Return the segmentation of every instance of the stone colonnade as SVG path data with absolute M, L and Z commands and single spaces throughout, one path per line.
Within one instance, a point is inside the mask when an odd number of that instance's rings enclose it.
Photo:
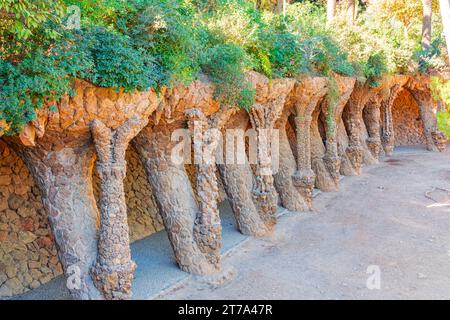
M 184 271 L 202 276 L 219 274 L 221 270 L 221 225 L 218 206 L 218 178 L 222 183 L 240 231 L 244 234 L 254 236 L 268 235 L 275 227 L 278 204 L 292 211 L 308 211 L 313 209 L 312 196 L 314 187 L 327 191 L 338 191 L 340 175 L 359 175 L 363 164 L 377 163 L 380 154 L 392 154 L 394 142 L 392 106 L 400 90 L 409 90 L 419 104 L 429 151 L 443 150 L 446 141 L 436 127 L 435 104 L 425 80 L 402 77 L 384 78 L 379 87 L 373 88 L 354 79 L 337 76 L 333 79 L 315 78 L 269 80 L 262 75 L 251 72 L 247 77 L 256 90 L 256 101 L 248 111 L 222 107 L 213 99 L 213 89 L 210 84 L 195 80 L 188 88 L 182 86 L 164 90 L 158 95 L 153 91 L 127 94 L 93 86 L 76 80 L 76 96 L 63 98 L 58 104 L 58 111 L 40 110 L 37 118 L 17 137 L 4 139 L 26 163 L 41 192 L 70 292 L 76 299 L 126 299 L 131 297 L 133 276 L 136 266 L 131 257 L 123 181 L 126 174 L 125 150 L 131 143 L 141 158 L 178 265 Z M 95 161 L 101 184 L 100 204 L 96 204 L 91 186 Z M 235 149 L 235 136 L 229 139 L 228 132 L 248 132 L 250 128 L 252 133 L 243 135 L 251 140 L 238 140 Z M 184 165 L 194 160 L 195 182 L 191 183 Z M 238 158 L 245 154 L 242 163 L 222 161 L 227 157 Z M 290 127 L 296 132 L 293 139 L 287 134 Z

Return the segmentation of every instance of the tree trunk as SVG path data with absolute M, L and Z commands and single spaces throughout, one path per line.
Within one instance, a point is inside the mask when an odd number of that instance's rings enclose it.
M 336 0 L 327 0 L 327 21 L 328 23 L 333 20 L 336 14 Z
M 422 45 L 422 49 L 429 49 L 431 43 L 432 15 L 432 0 L 422 0 L 423 12 L 422 36 L 421 45 Z
M 446 40 L 447 49 L 449 62 L 450 62 L 450 5 L 448 0 L 440 0 L 440 10 L 442 18 L 443 27 Z
M 290 2 L 287 0 L 277 0 L 277 11 L 280 15 L 282 13 L 284 16 L 286 13 L 287 4 Z
M 353 25 L 355 20 L 355 10 L 356 12 L 355 0 L 346 0 L 345 7 L 345 11 L 347 18 L 347 24 L 349 25 Z

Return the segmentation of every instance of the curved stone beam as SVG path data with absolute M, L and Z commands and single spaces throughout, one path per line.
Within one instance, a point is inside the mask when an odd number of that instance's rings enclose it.
M 418 78 L 413 78 L 407 83 L 405 87 L 411 94 L 417 102 L 419 106 L 421 118 L 422 119 L 427 145 L 427 149 L 430 151 L 437 152 L 445 150 L 447 144 L 447 140 L 442 132 L 437 129 L 437 121 L 436 117 L 437 105 L 433 98 L 429 84 L 430 81 L 428 77 L 420 77 Z
M 102 295 L 95 286 L 89 273 L 97 258 L 97 238 L 98 212 L 92 186 L 92 174 L 95 156 L 93 145 L 84 141 L 73 143 L 65 147 L 47 150 L 47 145 L 38 140 L 36 147 L 25 147 L 17 143 L 11 143 L 12 148 L 23 159 L 36 182 L 42 195 L 43 204 L 46 210 L 54 238 L 57 245 L 59 258 L 67 278 L 67 286 L 73 298 L 78 299 L 102 299 Z
M 136 265 L 131 259 L 130 241 L 123 181 L 126 175 L 126 164 L 125 155 L 129 142 L 148 122 L 148 118 L 143 119 L 135 116 L 114 130 L 109 129 L 99 120 L 94 120 L 91 125 L 92 134 L 97 153 L 97 169 L 101 183 L 100 206 L 101 217 L 100 224 L 100 234 L 98 244 L 98 255 L 96 264 L 91 271 L 96 285 L 104 294 L 107 299 L 126 299 L 131 297 L 131 285 Z
M 294 184 L 302 196 L 309 210 L 312 210 L 312 193 L 314 186 L 315 178 L 315 174 L 312 169 L 311 154 L 311 125 L 313 117 L 312 115 L 314 110 L 327 93 L 328 87 L 328 81 L 326 78 L 316 77 L 302 79 L 294 88 L 293 92 L 290 96 L 295 114 L 295 121 L 297 152 L 297 169 L 293 176 Z
M 246 235 L 255 236 L 263 236 L 268 234 L 269 230 L 264 223 L 260 216 L 252 198 L 253 178 L 253 174 L 249 163 L 244 151 L 245 147 L 244 137 L 250 121 L 248 114 L 245 110 L 240 110 L 228 121 L 225 127 L 224 132 L 226 147 L 225 149 L 227 153 L 223 163 L 218 164 L 219 171 L 226 193 L 231 205 L 240 232 Z M 235 145 L 235 139 L 239 139 L 237 145 Z M 239 159 L 238 154 L 245 156 Z

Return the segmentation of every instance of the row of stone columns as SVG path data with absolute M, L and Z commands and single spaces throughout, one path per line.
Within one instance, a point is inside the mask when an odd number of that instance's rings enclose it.
M 312 193 L 314 186 L 326 191 L 338 190 L 340 175 L 359 174 L 362 164 L 377 161 L 382 145 L 387 155 L 393 151 L 393 136 L 392 106 L 402 86 L 390 82 L 383 91 L 355 83 L 355 79 L 336 76 L 336 98 L 327 97 L 331 83 L 326 78 L 309 78 L 297 83 L 292 79 L 269 80 L 253 74 L 257 100 L 248 112 L 244 110 L 224 109 L 206 115 L 201 108 L 187 108 L 181 117 L 149 117 L 148 113 L 130 117 L 118 125 L 112 126 L 98 120 L 89 121 L 89 132 L 77 139 L 68 139 L 65 133 L 47 133 L 47 137 L 63 143 L 54 145 L 38 140 L 35 147 L 22 147 L 18 141 L 11 139 L 10 144 L 25 161 L 40 188 L 71 293 L 76 299 L 130 299 L 133 275 L 136 266 L 131 257 L 123 180 L 126 174 L 125 152 L 131 142 L 139 153 L 179 267 L 184 271 L 199 275 L 218 274 L 221 270 L 221 226 L 218 205 L 218 175 L 221 178 L 240 231 L 246 235 L 261 236 L 269 234 L 275 228 L 278 199 L 284 207 L 292 211 L 312 210 Z M 217 162 L 217 149 L 226 130 L 245 130 L 253 128 L 255 145 L 247 147 L 255 150 L 255 163 L 250 163 L 247 157 L 243 163 Z M 410 83 L 409 88 L 419 103 L 430 150 L 436 147 L 436 130 L 430 110 L 431 97 Z M 193 142 L 196 173 L 195 192 L 185 168 L 185 162 L 175 160 Z M 92 189 L 92 176 L 95 160 L 101 183 L 100 204 L 97 208 Z M 292 149 L 286 130 L 290 116 L 294 117 L 296 148 Z M 272 171 L 274 137 L 279 140 L 278 171 Z M 177 129 L 188 129 L 188 144 L 172 138 Z M 244 141 L 240 150 L 233 149 L 233 158 L 246 149 Z

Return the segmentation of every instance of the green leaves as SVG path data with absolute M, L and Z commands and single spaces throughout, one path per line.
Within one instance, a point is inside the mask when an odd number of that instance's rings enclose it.
M 233 44 L 222 44 L 211 47 L 200 56 L 200 65 L 202 70 L 215 85 L 215 89 L 214 96 L 222 105 L 235 106 L 247 109 L 253 104 L 255 93 L 250 83 L 246 80 L 244 75 L 245 61 L 245 51 L 241 48 Z

